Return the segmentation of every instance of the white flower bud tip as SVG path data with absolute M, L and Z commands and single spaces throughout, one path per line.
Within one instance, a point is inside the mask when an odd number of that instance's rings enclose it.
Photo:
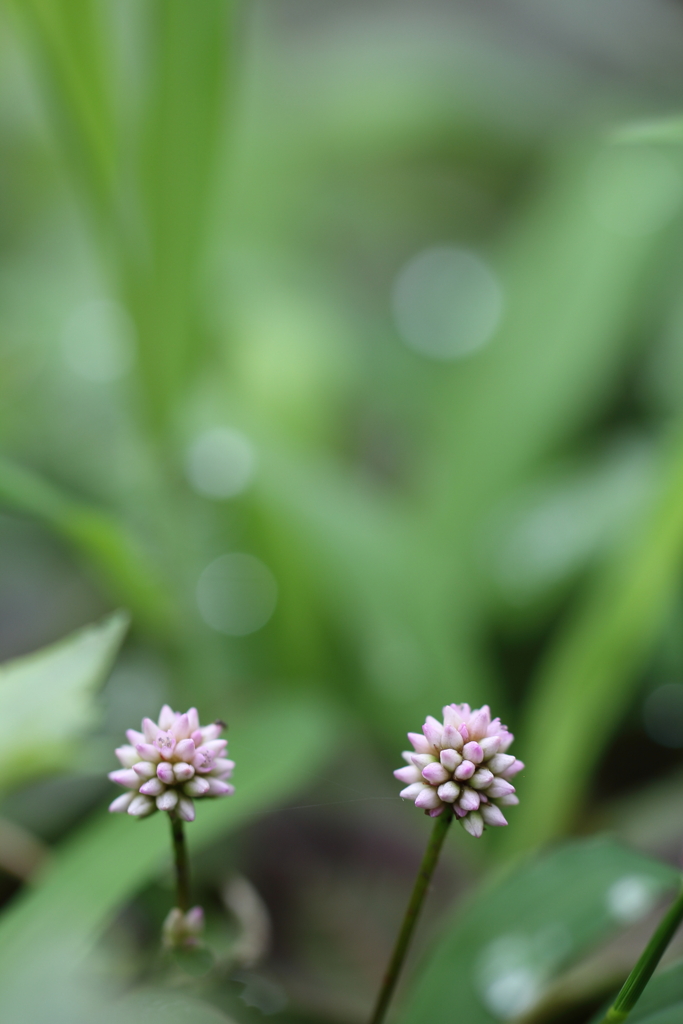
M 131 802 L 128 808 L 128 814 L 137 817 L 143 817 L 149 815 L 156 809 L 154 801 L 150 798 L 146 796 L 138 794 Z
M 177 789 L 166 789 L 163 793 L 156 798 L 156 805 L 158 810 L 165 811 L 171 811 L 176 807 L 179 797 Z
M 460 819 L 460 822 L 466 831 L 474 837 L 478 838 L 482 835 L 484 828 L 484 821 L 481 815 L 478 811 L 473 811 L 465 817 Z
M 443 723 L 429 715 L 421 733 L 407 734 L 415 752 L 405 752 L 403 756 L 409 765 L 393 772 L 398 781 L 408 784 L 400 792 L 401 798 L 411 800 L 433 818 L 444 813 L 455 815 L 471 836 L 480 837 L 486 826 L 500 827 L 508 824 L 500 808 L 518 803 L 514 788 L 509 779 L 524 767 L 522 762 L 505 753 L 514 738 L 498 718 L 492 719 L 488 706 L 472 710 L 468 704 L 450 704 L 443 709 Z M 203 772 L 196 759 L 197 772 Z M 215 781 L 218 772 L 210 773 Z
M 439 785 L 449 780 L 451 773 L 440 763 L 437 762 L 426 766 L 422 773 L 423 778 L 432 785 Z
M 196 777 L 187 782 L 183 787 L 183 793 L 190 797 L 200 797 L 206 795 L 209 791 L 210 787 L 207 779 L 203 777 Z
M 180 796 L 178 801 L 177 810 L 179 817 L 188 822 L 194 821 L 195 817 L 195 807 L 192 799 L 185 796 Z
M 158 778 L 166 785 L 171 785 L 174 783 L 175 779 L 174 765 L 163 760 L 157 767 L 156 773 Z
M 149 780 L 140 786 L 140 793 L 148 796 L 155 797 L 159 796 L 164 792 L 165 788 L 164 784 L 155 776 L 155 777 Z
M 179 782 L 186 782 L 193 778 L 195 771 L 193 765 L 185 762 L 178 762 L 172 766 L 173 775 L 175 780 Z
M 123 768 L 132 768 L 135 763 L 139 761 L 139 756 L 134 746 L 130 745 L 125 745 L 115 749 L 115 754 Z

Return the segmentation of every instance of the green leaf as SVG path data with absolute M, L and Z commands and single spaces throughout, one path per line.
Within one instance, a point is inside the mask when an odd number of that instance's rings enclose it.
M 547 840 L 567 826 L 575 813 L 584 786 L 604 744 L 623 713 L 677 587 L 683 555 L 683 436 L 677 435 L 670 444 L 660 472 L 659 487 L 652 504 L 625 543 L 620 546 L 598 574 L 573 616 L 569 619 L 541 667 L 529 702 L 530 712 L 522 749 L 532 767 L 520 782 L 521 803 L 514 830 L 506 839 L 517 849 Z
M 75 759 L 78 739 L 94 722 L 96 715 L 93 695 L 108 674 L 128 627 L 128 615 L 118 612 L 99 625 L 89 626 L 48 647 L 0 666 L 0 789 L 6 791 L 29 779 L 68 767 Z
M 0 920 L 0 1020 L 30 1019 L 36 986 L 44 986 L 76 968 L 120 907 L 171 861 L 170 827 L 165 813 L 141 821 L 104 812 L 94 816 L 55 856 L 53 864 L 34 889 L 20 897 Z M 190 854 L 288 798 L 314 777 L 334 748 L 333 719 L 326 708 L 290 699 L 286 702 L 267 704 L 249 719 L 237 717 L 231 721 L 231 755 L 236 760 L 235 796 L 217 801 L 197 801 L 197 820 L 187 829 Z
M 635 895 L 646 913 L 662 892 L 676 884 L 679 874 L 673 869 L 602 838 L 567 843 L 548 854 L 527 859 L 521 865 L 484 887 L 456 916 L 424 966 L 399 1018 L 400 1024 L 424 1024 L 436 1020 L 448 1020 L 452 1007 L 457 1007 L 461 1019 L 469 1024 L 485 1024 L 526 1011 L 538 1000 L 545 987 L 560 970 L 616 930 L 619 924 L 627 920 L 628 900 Z

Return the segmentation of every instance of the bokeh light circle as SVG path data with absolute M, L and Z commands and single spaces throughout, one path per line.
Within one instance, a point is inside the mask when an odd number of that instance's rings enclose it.
M 264 626 L 272 616 L 277 603 L 277 584 L 273 575 L 263 562 L 250 554 L 235 552 L 219 557 L 205 568 L 198 581 L 196 592 L 197 605 L 203 620 L 214 630 L 232 636 L 243 636 L 255 632 Z
M 95 383 L 105 383 L 117 380 L 131 369 L 136 359 L 136 334 L 134 324 L 123 306 L 116 302 L 106 299 L 93 299 L 79 305 L 66 322 L 62 336 L 62 352 L 65 362 L 76 375 Z
M 421 252 L 406 264 L 397 276 L 393 290 L 392 309 L 397 328 L 406 345 L 422 355 L 441 360 L 457 359 L 475 352 L 489 341 L 499 325 L 503 306 L 503 292 L 498 278 L 486 262 L 469 250 L 454 246 L 437 246 Z
M 252 481 L 256 466 L 256 458 L 253 446 L 247 437 L 239 431 L 225 427 L 214 427 L 200 434 L 189 447 L 185 463 L 186 476 L 191 487 L 200 495 L 216 500 L 231 498 L 243 492 Z

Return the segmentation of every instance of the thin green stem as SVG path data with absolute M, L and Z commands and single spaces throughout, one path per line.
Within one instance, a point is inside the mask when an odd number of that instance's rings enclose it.
M 185 914 L 190 908 L 190 898 L 189 867 L 182 819 L 176 815 L 170 814 L 174 851 L 176 875 L 176 906 Z
M 683 919 L 683 888 L 655 931 L 641 956 L 626 980 L 611 1008 L 603 1019 L 602 1024 L 614 1024 L 625 1020 L 633 1009 Z
M 381 1024 L 385 1015 L 397 983 L 424 900 L 430 882 L 449 826 L 453 818 L 452 813 L 445 812 L 437 818 L 425 853 L 421 863 L 413 891 L 405 913 L 401 928 L 385 975 L 371 1019 L 369 1024 Z

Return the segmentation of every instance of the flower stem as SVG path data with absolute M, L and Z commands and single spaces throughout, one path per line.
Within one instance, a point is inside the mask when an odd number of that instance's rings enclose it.
M 173 814 L 169 814 L 172 832 L 176 874 L 176 905 L 185 914 L 190 908 L 189 866 L 182 819 Z
M 380 1024 L 383 1020 L 397 983 L 424 900 L 431 879 L 449 826 L 454 816 L 447 810 L 436 819 L 432 833 L 418 873 L 411 897 L 406 910 L 402 924 L 378 997 L 371 1019 L 369 1024 Z
M 625 1020 L 633 1009 L 683 919 L 683 888 L 665 915 L 652 936 L 647 946 L 626 980 L 612 1006 L 600 1024 L 614 1024 Z

